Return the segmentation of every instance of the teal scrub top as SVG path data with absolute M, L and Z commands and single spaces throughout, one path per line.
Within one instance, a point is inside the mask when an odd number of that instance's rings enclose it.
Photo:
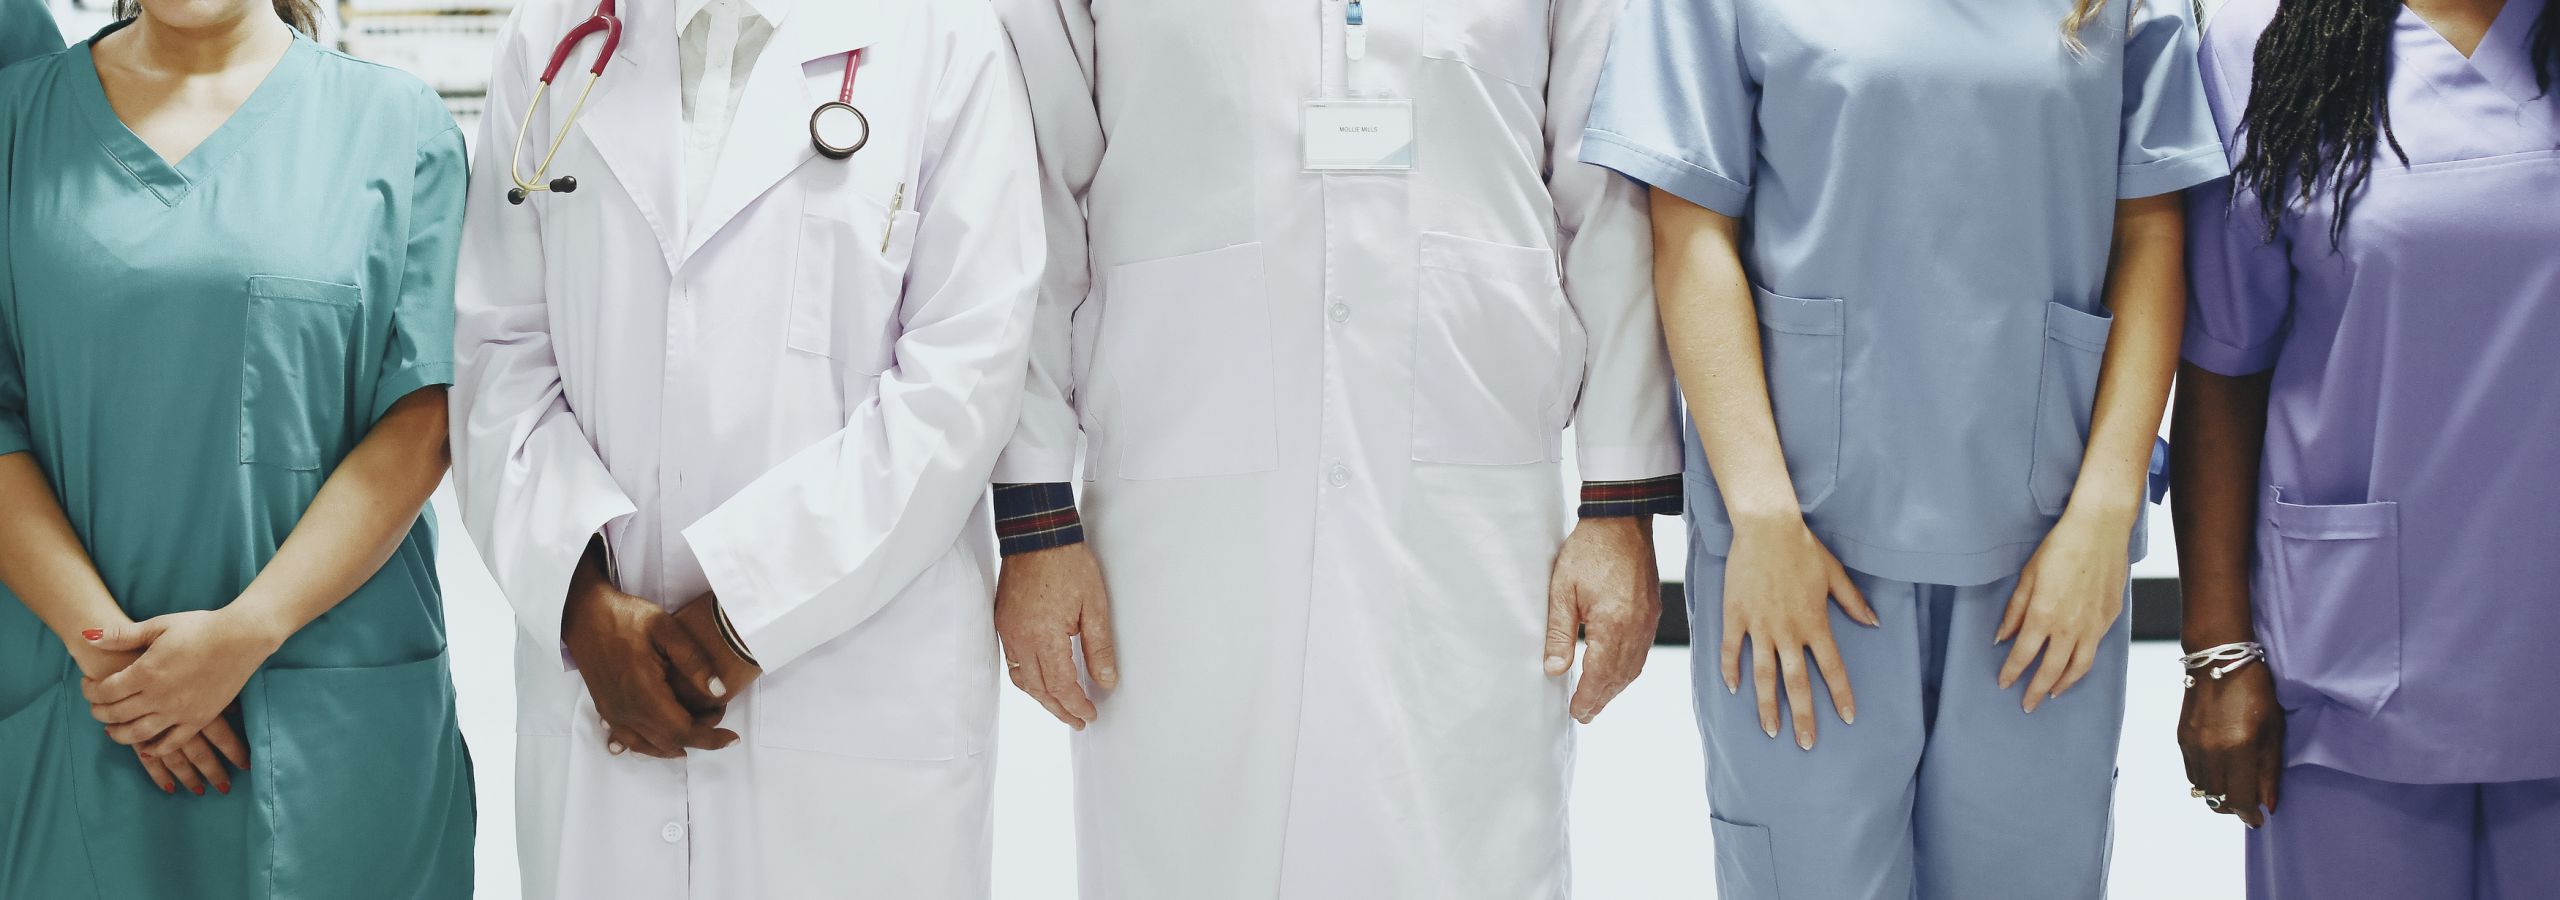
M 297 40 L 235 115 L 173 167 L 115 117 L 92 64 L 91 41 L 0 74 L 0 455 L 32 452 L 112 593 L 135 620 L 229 603 L 276 553 L 331 472 L 397 398 L 451 379 L 452 291 L 466 179 L 463 138 L 435 94 L 412 77 Z M 236 722 L 253 755 L 228 796 L 165 796 L 89 714 L 69 655 L 17 597 L 0 588 L 0 832 L 0 897 L 56 900 L 438 898 L 469 895 L 474 812 L 468 761 L 455 721 L 429 518 L 423 515 L 382 569 L 350 597 L 289 640 L 243 688 Z
M 62 49 L 63 43 L 59 27 L 43 0 L 0 0 L 0 68 L 5 68 L 18 62 Z

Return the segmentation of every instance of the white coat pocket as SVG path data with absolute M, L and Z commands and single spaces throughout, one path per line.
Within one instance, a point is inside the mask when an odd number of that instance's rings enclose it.
M 801 220 L 790 298 L 787 347 L 794 351 L 831 358 L 867 373 L 886 369 L 888 351 L 894 340 L 894 312 L 902 295 L 906 269 L 920 217 L 913 209 L 891 212 L 862 203 L 825 202 L 814 194 Z
M 1425 57 L 1454 61 L 1511 84 L 1534 88 L 1544 86 L 1549 62 L 1550 4 L 1541 0 L 1427 0 L 1422 52 Z
M 1478 465 L 1512 465 L 1553 461 L 1561 458 L 1561 437 L 1570 386 L 1579 380 L 1584 342 L 1564 300 L 1556 260 L 1549 250 L 1493 243 L 1444 233 L 1425 232 L 1419 237 L 1419 305 L 1415 326 L 1412 456 L 1416 461 Z
M 1251 242 L 1200 253 L 1120 265 L 1106 272 L 1094 370 L 1102 388 L 1096 410 L 1101 456 L 1119 477 L 1133 480 L 1230 475 L 1267 471 L 1277 466 L 1272 325 L 1265 290 L 1261 244 Z

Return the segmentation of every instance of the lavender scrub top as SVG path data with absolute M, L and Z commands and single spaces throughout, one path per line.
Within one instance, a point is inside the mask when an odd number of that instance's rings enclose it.
M 2560 286 L 2560 104 L 2537 86 L 2527 44 L 2547 0 L 2509 0 L 2469 60 L 2405 7 L 2397 23 L 2388 104 L 2406 164 L 2381 147 L 2369 183 L 2351 204 L 2338 246 L 2331 248 L 2332 198 L 2324 192 L 2295 208 L 2269 243 L 2253 195 L 2236 197 L 2228 179 L 2191 194 L 2193 294 L 2183 355 L 2199 367 L 2234 377 L 2272 370 L 2254 591 L 2255 620 L 2287 715 L 2287 760 L 2405 784 L 2487 782 L 2560 777 L 2560 583 Z M 2276 0 L 2235 0 L 2210 24 L 2202 52 L 2210 99 L 2236 159 L 2255 45 L 2274 13 Z
M 2117 201 L 2176 192 L 2228 171 L 2203 99 L 2187 0 L 2114 0 L 2078 34 L 2086 50 L 2074 51 L 2061 30 L 2072 0 L 1632 0 L 1615 33 L 1586 133 L 1583 158 L 1747 223 L 1743 260 L 1754 290 L 1771 399 L 1787 467 L 1810 528 L 1847 567 L 1882 578 L 1926 584 L 1979 585 L 2015 575 L 2063 511 L 2080 468 L 2102 355 L 2112 326 L 2103 298 Z M 1722 556 L 1732 532 L 1693 429 L 1686 438 L 1693 547 Z

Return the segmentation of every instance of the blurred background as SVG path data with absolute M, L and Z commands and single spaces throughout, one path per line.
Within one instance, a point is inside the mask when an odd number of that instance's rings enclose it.
M 1642 678 L 1595 723 L 1580 730 L 1572 831 L 1575 891 L 1587 900 L 1715 897 L 1701 753 L 1690 708 L 1689 656 L 1680 601 L 1685 535 L 1679 519 L 1661 519 L 1656 527 L 1667 601 L 1664 635 Z M 2242 897 L 2241 826 L 2189 799 L 2173 733 L 2181 693 L 2176 664 L 2176 567 L 2165 507 L 2153 509 L 2150 557 L 2135 566 L 2134 649 L 2116 809 L 2112 896 L 2131 899 L 2232 900 Z M 434 498 L 443 541 L 440 556 L 463 729 L 478 764 L 480 897 L 498 900 L 519 897 L 513 827 L 513 616 L 459 526 L 449 487 Z M 1075 856 L 1066 731 L 1032 702 L 1007 689 L 1001 710 L 995 871 L 996 900 L 1074 900 Z M 508 13 L 508 0 L 339 0 L 326 3 L 322 43 L 412 72 L 437 89 L 470 135 L 475 135 L 494 35 Z M 67 41 L 80 41 L 111 21 L 111 0 L 50 0 Z

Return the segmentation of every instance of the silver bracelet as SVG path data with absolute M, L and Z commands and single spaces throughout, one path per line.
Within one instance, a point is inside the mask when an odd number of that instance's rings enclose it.
M 2226 674 L 2254 661 L 2262 661 L 2266 656 L 2264 644 L 2252 641 L 2221 644 L 2182 656 L 2179 661 L 2187 673 L 2183 677 L 2183 687 L 2192 688 L 2195 683 L 2194 670 L 2205 670 L 2211 679 L 2220 680 Z

